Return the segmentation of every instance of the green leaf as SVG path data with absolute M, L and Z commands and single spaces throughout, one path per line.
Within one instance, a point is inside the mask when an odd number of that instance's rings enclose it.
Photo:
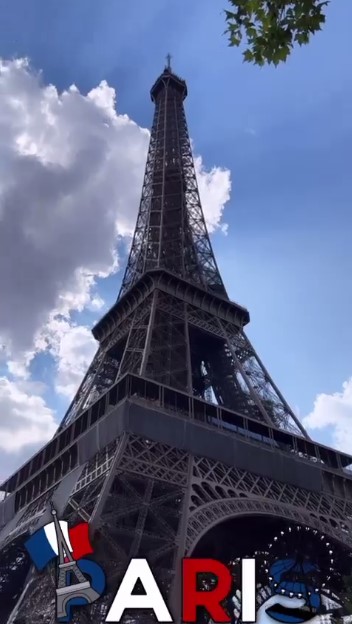
M 301 47 L 301 45 L 309 43 L 309 35 L 306 33 L 297 33 L 297 35 L 295 36 L 295 40 Z
M 239 46 L 244 37 L 247 42 L 247 48 L 243 53 L 244 61 L 260 65 L 267 63 L 276 65 L 281 62 L 285 62 L 292 51 L 294 43 L 301 45 L 308 43 L 310 39 L 310 34 L 314 34 L 320 30 L 325 21 L 324 8 L 328 5 L 330 0 L 319 1 L 315 0 L 228 0 L 231 10 L 225 10 L 225 18 L 228 25 L 227 34 L 230 46 Z
M 233 35 L 232 34 L 230 41 L 230 45 L 233 46 L 239 46 L 241 42 L 241 38 L 240 37 L 236 37 Z
M 252 62 L 254 60 L 254 56 L 253 52 L 249 49 L 248 49 L 243 52 L 244 61 L 248 62 Z

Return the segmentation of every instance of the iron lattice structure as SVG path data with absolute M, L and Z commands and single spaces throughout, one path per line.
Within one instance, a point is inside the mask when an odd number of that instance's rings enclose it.
M 150 90 L 155 109 L 139 212 L 130 254 L 117 303 L 92 332 L 100 343 L 99 351 L 62 423 L 64 428 L 107 388 L 126 372 L 132 372 L 236 410 L 256 419 L 302 435 L 306 433 L 268 374 L 243 331 L 243 327 L 249 320 L 249 314 L 243 307 L 230 302 L 219 272 L 208 235 L 202 210 L 183 103 L 188 91 L 185 83 L 167 68 Z
M 38 576 L 31 567 L 22 545 L 26 536 L 48 521 L 50 501 L 67 521 L 89 520 L 96 558 L 107 574 L 107 595 L 89 607 L 77 609 L 74 622 L 103 622 L 119 581 L 131 556 L 147 557 L 171 606 L 176 624 L 180 624 L 180 560 L 197 548 L 206 534 L 224 520 L 246 516 L 275 517 L 309 526 L 335 539 L 340 547 L 350 551 L 352 544 L 352 504 L 351 457 L 312 442 L 266 370 L 243 330 L 249 319 L 248 310 L 229 300 L 216 264 L 202 212 L 183 103 L 187 93 L 186 83 L 172 72 L 169 64 L 150 90 L 155 110 L 139 213 L 129 259 L 117 302 L 92 330 L 100 347 L 54 438 L 1 486 L 5 498 L 0 505 L 0 624 L 54 624 L 55 612 L 55 575 L 52 569 Z M 152 623 L 151 614 L 126 615 L 125 622 Z

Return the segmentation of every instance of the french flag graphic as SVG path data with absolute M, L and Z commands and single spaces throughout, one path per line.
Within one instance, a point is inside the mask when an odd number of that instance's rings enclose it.
M 37 531 L 26 541 L 24 545 L 38 571 L 42 571 L 48 564 L 53 559 L 58 556 L 58 546 L 54 522 L 51 522 Z M 86 555 L 91 554 L 93 550 L 89 540 L 89 528 L 88 523 L 81 523 L 69 529 L 67 521 L 60 521 L 60 525 L 62 532 L 73 558 L 77 561 Z

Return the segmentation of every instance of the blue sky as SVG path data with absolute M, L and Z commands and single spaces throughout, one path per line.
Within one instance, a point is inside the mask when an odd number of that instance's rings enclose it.
M 316 423 L 312 435 L 323 442 L 334 445 L 350 427 L 352 403 L 341 385 L 352 377 L 351 212 L 352 186 L 350 172 L 352 136 L 350 50 L 349 42 L 352 7 L 350 0 L 341 0 L 329 4 L 325 29 L 313 38 L 310 45 L 294 51 L 285 66 L 259 68 L 243 63 L 240 51 L 227 47 L 223 10 L 227 0 L 209 2 L 178 0 L 121 3 L 116 0 L 45 0 L 0 1 L 0 58 L 28 57 L 34 70 L 41 70 L 43 84 L 54 84 L 59 93 L 74 83 L 84 96 L 104 80 L 117 91 L 117 108 L 141 127 L 150 127 L 153 111 L 148 91 L 163 66 L 166 52 L 172 53 L 174 70 L 187 80 L 189 91 L 186 109 L 191 138 L 206 168 L 221 167 L 231 171 L 232 188 L 230 201 L 224 206 L 223 221 L 229 225 L 227 237 L 219 229 L 211 236 L 217 260 L 231 298 L 248 307 L 252 317 L 248 333 L 259 354 L 290 404 L 304 417 L 311 413 L 317 399 L 320 407 L 310 424 Z M 46 384 L 43 396 L 59 421 L 69 400 L 54 391 L 55 364 L 47 354 L 41 353 L 30 363 L 31 381 L 40 380 Z M 118 292 L 122 272 L 99 282 L 96 291 L 109 306 Z M 71 315 L 71 319 L 88 326 L 102 313 L 85 310 Z M 5 464 L 12 468 L 33 449 L 27 447 Z M 332 418 L 325 410 L 336 409 L 336 422 L 340 422 L 338 435 Z

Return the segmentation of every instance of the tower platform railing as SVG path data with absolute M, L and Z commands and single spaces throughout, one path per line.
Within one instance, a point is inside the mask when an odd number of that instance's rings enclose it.
M 5 498 L 16 491 L 16 510 L 20 509 L 50 488 L 78 464 L 78 441 L 85 433 L 103 419 L 114 417 L 114 408 L 126 401 L 148 404 L 149 408 L 173 415 L 178 418 L 197 421 L 207 428 L 221 430 L 228 435 L 244 438 L 252 444 L 272 449 L 276 453 L 295 455 L 301 460 L 315 463 L 325 470 L 352 478 L 352 456 L 340 452 L 333 449 L 287 432 L 253 419 L 219 405 L 213 404 L 145 378 L 130 374 L 125 374 L 93 404 L 79 415 L 77 419 L 64 429 L 8 479 L 0 485 L 0 490 Z

